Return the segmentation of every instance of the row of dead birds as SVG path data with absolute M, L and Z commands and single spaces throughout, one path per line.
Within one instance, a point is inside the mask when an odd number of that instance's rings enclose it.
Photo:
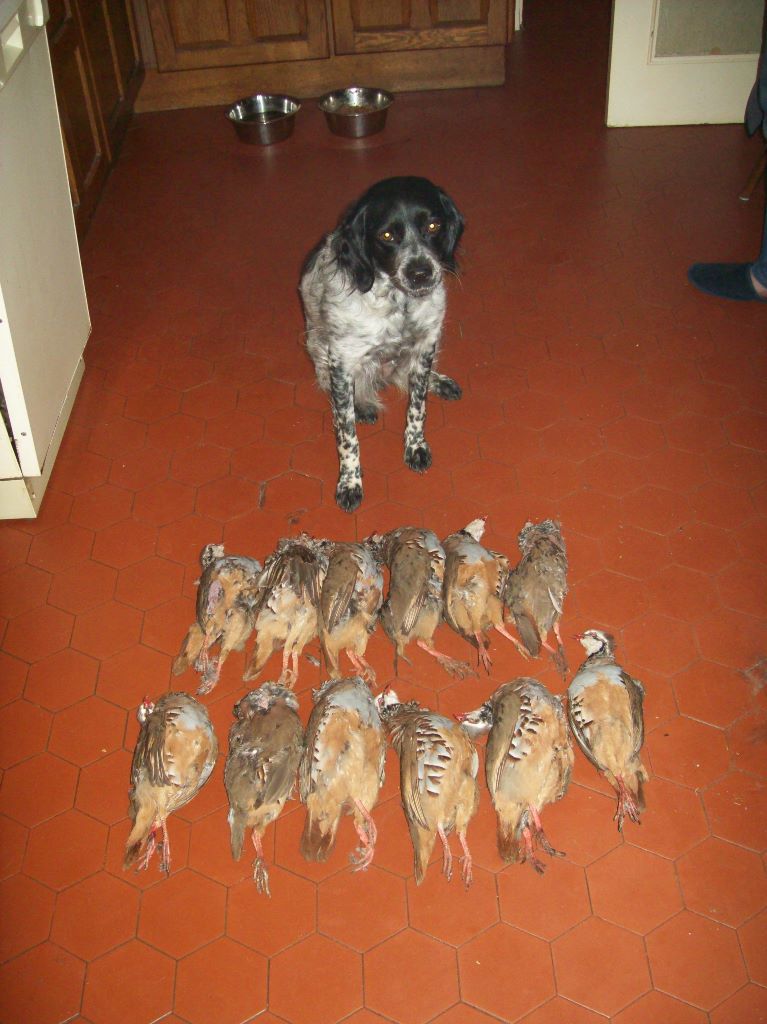
M 497 818 L 497 845 L 505 861 L 526 861 L 544 871 L 536 851 L 559 855 L 548 841 L 541 822 L 542 809 L 565 795 L 574 763 L 571 732 L 587 757 L 616 790 L 618 830 L 626 817 L 637 823 L 644 806 L 642 788 L 648 777 L 640 758 L 643 735 L 643 686 L 615 662 L 613 638 L 596 628 L 579 635 L 587 656 L 569 686 L 566 703 L 536 680 L 525 676 L 503 684 L 480 707 L 453 720 L 414 702 L 402 702 L 390 687 L 376 697 L 362 676 L 327 680 L 313 695 L 314 704 L 304 733 L 295 692 L 278 682 L 266 682 L 236 703 L 224 772 L 232 855 L 239 861 L 246 831 L 250 827 L 255 850 L 254 879 L 259 891 L 270 894 L 262 841 L 264 831 L 280 814 L 296 782 L 307 813 L 299 850 L 309 861 L 325 861 L 333 850 L 342 815 L 350 814 L 360 844 L 350 858 L 358 871 L 372 863 L 378 833 L 372 814 L 383 782 L 387 734 L 399 757 L 402 804 L 413 847 L 415 884 L 422 882 L 438 836 L 442 845 L 444 874 L 450 879 L 453 859 L 447 836 L 455 831 L 462 850 L 462 878 L 467 887 L 472 882 L 472 860 L 466 830 L 479 805 L 478 756 L 472 737 L 487 733 L 485 776 Z M 167 693 L 154 704 L 147 699 L 139 709 L 140 730 L 132 765 L 130 813 L 134 824 L 127 842 L 124 867 L 145 868 L 159 846 L 161 869 L 171 870 L 167 816 L 190 801 L 211 775 L 219 748 L 206 708 L 190 694 Z
M 559 627 L 567 584 L 567 555 L 559 523 L 550 519 L 525 525 L 517 538 L 522 556 L 514 569 L 506 556 L 481 544 L 486 518 L 477 518 L 441 543 L 431 530 L 406 526 L 353 544 L 316 539 L 305 534 L 281 540 L 262 566 L 255 558 L 226 554 L 222 545 L 209 544 L 202 550 L 195 622 L 191 625 L 173 665 L 174 675 L 182 674 L 192 663 L 201 676 L 198 693 L 209 693 L 217 682 L 222 665 L 231 651 L 242 649 L 254 629 L 257 637 L 245 664 L 243 679 L 250 682 L 259 675 L 274 651 L 282 650 L 281 685 L 294 686 L 298 676 L 299 658 L 305 646 L 318 636 L 329 676 L 339 678 L 341 651 L 345 651 L 356 673 L 373 683 L 376 675 L 365 657 L 368 641 L 379 620 L 395 648 L 395 668 L 411 642 L 436 659 L 445 670 L 460 678 L 474 671 L 467 662 L 456 660 L 437 650 L 433 636 L 443 620 L 476 649 L 479 662 L 490 673 L 489 636 L 493 631 L 502 634 L 526 657 L 535 657 L 545 648 L 565 678 L 567 669 Z M 388 568 L 389 589 L 384 600 L 383 566 Z M 520 639 L 508 631 L 513 621 Z M 548 642 L 552 632 L 557 646 Z M 210 652 L 218 644 L 217 657 Z

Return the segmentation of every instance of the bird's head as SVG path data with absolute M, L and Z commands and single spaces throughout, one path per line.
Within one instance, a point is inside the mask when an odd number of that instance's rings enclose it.
M 614 650 L 614 640 L 613 636 L 603 631 L 596 629 L 589 629 L 580 634 L 575 634 L 575 639 L 579 640 L 587 654 L 590 657 L 594 655 L 612 655 Z
M 140 724 L 143 725 L 154 710 L 155 705 L 147 694 L 144 698 L 137 711 L 137 717 Z
M 454 717 L 469 734 L 473 738 L 479 736 L 489 731 L 492 726 L 493 722 L 492 706 L 490 701 L 487 701 L 479 707 L 472 711 L 464 713 L 456 713 Z

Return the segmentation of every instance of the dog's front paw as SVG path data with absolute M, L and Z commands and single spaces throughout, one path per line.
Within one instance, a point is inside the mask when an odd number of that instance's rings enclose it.
M 360 506 L 363 495 L 362 485 L 358 484 L 346 484 L 339 481 L 336 493 L 336 499 L 337 503 L 342 510 L 350 513 L 355 511 Z
M 420 443 L 413 446 L 406 446 L 404 456 L 404 460 L 407 466 L 412 470 L 416 472 L 422 473 L 430 468 L 432 461 L 431 451 L 429 446 L 424 440 Z
M 443 400 L 452 401 L 461 399 L 462 395 L 462 389 L 456 381 L 445 375 L 432 372 L 429 384 L 429 390 Z
M 375 405 L 369 404 L 355 404 L 355 418 L 357 422 L 369 424 L 375 424 L 378 420 L 378 410 Z

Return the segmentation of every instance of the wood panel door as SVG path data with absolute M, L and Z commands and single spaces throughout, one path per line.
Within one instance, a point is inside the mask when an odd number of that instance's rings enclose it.
M 99 0 L 78 5 L 83 37 L 88 51 L 94 85 L 112 156 L 114 150 L 121 140 L 126 121 L 130 116 L 141 73 L 137 42 L 130 14 L 124 0 Z
M 208 0 L 204 3 L 194 0 L 148 0 L 148 8 L 159 71 L 164 71 L 321 58 L 329 55 L 325 0 Z
M 411 49 L 503 45 L 507 37 L 507 0 L 332 0 L 336 53 L 346 54 Z
M 69 175 L 70 188 L 78 231 L 84 230 L 99 196 L 110 167 L 110 154 L 106 131 L 98 104 L 86 48 L 76 10 L 71 0 L 49 0 L 50 17 L 47 27 L 57 102 L 61 124 Z

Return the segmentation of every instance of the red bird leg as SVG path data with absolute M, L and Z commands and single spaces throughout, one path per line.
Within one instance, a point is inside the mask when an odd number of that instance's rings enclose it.
M 535 856 L 533 836 L 528 826 L 523 829 L 524 847 L 524 852 L 522 858 L 522 862 L 529 862 L 537 873 L 543 874 L 545 870 L 545 865 Z
M 506 629 L 504 625 L 500 624 L 495 624 L 494 628 L 513 643 L 518 651 L 526 660 L 530 660 L 531 656 L 530 654 L 521 642 Z
M 554 849 L 551 845 L 543 829 L 539 813 L 536 807 L 528 804 L 528 808 L 533 820 L 535 828 L 535 840 L 548 855 L 552 856 L 565 856 L 564 852 Z
M 352 650 L 347 648 L 346 653 L 350 661 L 360 677 L 370 684 L 374 684 L 376 680 L 376 674 L 373 668 L 362 656 L 358 655 Z
M 473 878 L 472 868 L 473 860 L 467 844 L 465 831 L 458 831 L 458 837 L 464 853 L 462 869 L 462 879 L 466 888 L 472 884 Z
M 373 860 L 377 838 L 377 828 L 373 818 L 358 798 L 354 798 L 355 806 L 364 820 L 364 826 L 354 822 L 354 826 L 360 839 L 361 846 L 351 855 L 356 871 L 365 870 L 369 867 Z
M 456 678 L 465 678 L 476 673 L 467 662 L 451 658 L 437 650 L 426 641 L 419 638 L 416 642 L 417 646 L 428 654 L 436 659 L 443 669 Z
M 443 846 L 443 872 L 449 882 L 452 877 L 452 856 L 446 835 L 441 826 L 438 826 L 437 831 L 438 834 Z
M 282 665 L 282 672 L 279 679 L 280 684 L 293 689 L 298 676 L 297 665 L 297 654 L 294 650 L 292 654 L 293 665 L 292 669 L 288 667 L 288 663 L 291 659 L 291 653 L 288 648 L 283 648 Z
M 170 870 L 171 859 L 169 838 L 165 821 L 162 821 L 159 826 L 159 829 L 162 833 L 162 839 L 160 844 L 161 854 L 160 868 L 169 876 Z
M 261 837 L 254 828 L 251 835 L 253 845 L 256 853 L 256 858 L 254 862 L 254 872 L 253 876 L 256 884 L 257 891 L 265 894 L 270 897 L 269 880 L 268 871 L 264 859 L 264 854 Z
M 480 662 L 487 673 L 490 674 L 492 663 L 485 646 L 485 640 L 481 633 L 478 631 L 473 633 L 478 645 L 478 657 Z
M 137 863 L 136 871 L 146 870 L 157 846 L 157 832 L 160 827 L 159 822 L 154 821 L 145 842 L 144 852 Z
M 618 803 L 616 813 L 613 818 L 618 821 L 618 830 L 622 832 L 624 816 L 628 816 L 631 821 L 638 824 L 640 823 L 639 812 L 633 796 L 628 790 L 622 777 L 616 775 L 616 780 L 618 784 Z

